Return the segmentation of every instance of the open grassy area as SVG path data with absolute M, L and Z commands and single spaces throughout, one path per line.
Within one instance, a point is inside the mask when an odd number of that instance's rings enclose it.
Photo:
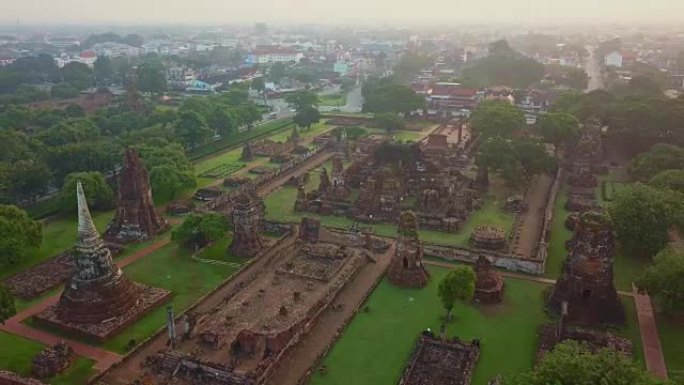
M 33 357 L 42 350 L 43 346 L 42 344 L 24 338 L 0 331 L 0 368 L 14 372 L 24 376 L 30 376 Z M 70 368 L 60 375 L 50 379 L 49 383 L 55 385 L 68 385 L 85 384 L 87 380 L 93 373 L 92 369 L 93 361 L 80 357 L 78 357 Z
M 323 106 L 345 106 L 347 97 L 346 93 L 342 92 L 339 93 L 323 95 L 319 95 L 320 105 Z
M 448 270 L 443 268 L 428 267 L 431 277 L 427 288 L 414 290 L 401 289 L 392 285 L 385 279 L 372 294 L 367 302 L 370 311 L 358 313 L 324 362 L 329 371 L 325 375 L 315 372 L 311 385 L 394 385 L 400 376 L 419 333 L 427 328 L 438 331 L 444 312 L 437 295 L 437 284 Z M 498 374 L 516 373 L 528 369 L 532 366 L 536 351 L 537 327 L 548 319 L 543 310 L 542 293 L 545 285 L 519 280 L 507 279 L 505 298 L 503 305 L 487 306 L 457 304 L 454 310 L 454 321 L 448 325 L 448 335 L 467 339 L 480 338 L 482 345 L 481 355 L 474 374 L 473 385 L 482 385 Z
M 29 267 L 39 263 L 57 254 L 66 250 L 73 245 L 76 240 L 77 230 L 77 216 L 61 217 L 51 219 L 43 222 L 43 240 L 41 246 L 36 250 L 30 251 L 27 256 L 23 258 L 16 264 L 4 267 L 0 271 L 0 279 L 10 276 Z M 104 231 L 107 225 L 113 216 L 114 212 L 110 211 L 101 213 L 97 212 L 92 213 L 95 224 L 97 228 L 100 232 Z
M 681 313 L 679 316 L 670 316 L 659 314 L 657 316 L 657 323 L 659 331 L 659 335 L 668 370 L 669 378 L 680 384 L 684 384 L 684 328 L 684 317 Z
M 188 307 L 205 294 L 209 292 L 234 273 L 236 269 L 226 266 L 219 266 L 201 263 L 190 259 L 191 252 L 170 244 L 141 260 L 127 267 L 125 271 L 129 278 L 137 282 L 169 290 L 173 293 L 172 302 L 175 312 L 179 313 Z M 161 306 L 102 346 L 107 349 L 119 353 L 125 353 L 125 348 L 129 340 L 133 339 L 140 342 L 165 325 L 166 310 L 165 306 Z
M 559 191 L 555 204 L 551 236 L 549 243 L 548 254 L 546 265 L 546 271 L 545 276 L 552 278 L 558 278 L 561 273 L 563 263 L 568 255 L 568 251 L 565 246 L 566 241 L 570 240 L 573 233 L 565 227 L 565 222 L 567 217 L 570 213 L 566 210 L 564 206 L 568 196 L 567 189 L 564 185 Z

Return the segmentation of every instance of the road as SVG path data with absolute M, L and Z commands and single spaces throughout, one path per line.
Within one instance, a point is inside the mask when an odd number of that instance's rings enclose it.
M 595 47 L 588 45 L 585 47 L 589 53 L 589 55 L 584 61 L 584 68 L 586 72 L 589 77 L 589 81 L 588 86 L 585 92 L 593 91 L 599 89 L 605 88 L 601 74 L 600 66 L 598 60 L 600 59 L 595 57 Z

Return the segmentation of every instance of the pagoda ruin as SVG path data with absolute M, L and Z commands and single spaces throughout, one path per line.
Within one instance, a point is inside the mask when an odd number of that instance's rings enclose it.
M 169 224 L 157 212 L 154 206 L 148 172 L 136 151 L 132 149 L 127 149 L 124 154 L 122 171 L 119 177 L 118 196 L 118 201 L 116 213 L 104 234 L 104 238 L 108 241 L 118 243 L 138 242 L 150 239 L 169 228 Z
M 504 284 L 504 277 L 492 267 L 492 263 L 484 256 L 480 255 L 475 264 L 476 282 L 475 287 L 474 300 L 477 302 L 487 304 L 493 304 L 503 302 Z
M 391 283 L 403 288 L 418 288 L 426 286 L 429 278 L 429 275 L 422 264 L 422 255 L 423 251 L 418 238 L 418 219 L 415 213 L 410 211 L 406 211 L 401 214 L 398 230 L 398 235 L 395 252 L 388 271 L 388 277 Z
M 235 256 L 251 258 L 255 256 L 265 247 L 262 238 L 258 235 L 261 216 L 261 203 L 258 198 L 253 197 L 246 193 L 237 196 L 234 202 L 233 213 L 233 219 L 234 233 L 232 242 L 229 247 L 229 252 Z
M 589 211 L 581 214 L 574 226 L 575 233 L 570 243 L 571 253 L 564 263 L 561 276 L 554 286 L 548 305 L 549 309 L 558 314 L 562 315 L 568 322 L 591 327 L 605 325 L 622 325 L 625 321 L 625 314 L 613 283 L 613 259 L 614 241 L 612 228 L 607 217 L 599 212 Z
M 70 280 L 66 285 L 58 303 L 35 316 L 37 321 L 59 329 L 99 341 L 104 341 L 120 330 L 131 324 L 170 297 L 170 291 L 149 287 L 130 281 L 122 271 L 113 263 L 110 251 L 106 246 L 96 229 L 89 211 L 81 183 L 77 183 L 78 220 L 78 231 L 77 240 L 73 253 L 76 269 Z

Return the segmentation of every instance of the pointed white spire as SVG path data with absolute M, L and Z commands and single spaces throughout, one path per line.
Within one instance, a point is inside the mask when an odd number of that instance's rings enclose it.
M 81 182 L 77 181 L 77 186 L 78 220 L 78 241 L 81 242 L 88 238 L 99 237 L 99 235 L 93 222 L 83 190 Z

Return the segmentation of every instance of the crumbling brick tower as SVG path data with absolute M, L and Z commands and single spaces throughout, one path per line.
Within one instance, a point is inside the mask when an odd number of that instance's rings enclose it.
M 117 210 L 104 235 L 105 240 L 119 243 L 140 242 L 151 238 L 168 229 L 168 223 L 155 210 L 148 172 L 136 151 L 132 149 L 126 149 L 123 160 L 123 169 L 119 177 L 118 198 Z
M 564 263 L 562 273 L 554 287 L 548 303 L 549 309 L 558 314 L 566 312 L 565 318 L 568 322 L 591 327 L 603 325 L 622 325 L 625 321 L 624 312 L 613 283 L 613 258 L 614 240 L 612 228 L 607 217 L 599 212 L 589 211 L 581 214 L 575 228 L 575 233 L 571 241 L 571 253 Z
M 263 239 L 258 235 L 261 212 L 261 203 L 258 198 L 249 195 L 245 193 L 240 195 L 234 200 L 233 222 L 234 230 L 233 241 L 229 247 L 229 251 L 232 255 L 251 258 L 257 255 L 264 247 Z
M 100 237 L 91 218 L 80 181 L 77 185 L 78 217 L 78 232 L 77 241 L 73 251 L 76 267 L 76 271 L 65 287 L 58 304 L 56 311 L 59 318 L 64 321 L 79 323 L 99 323 L 108 319 L 119 316 L 130 311 L 136 304 L 139 290 L 113 262 L 110 252 Z
M 398 229 L 398 235 L 395 252 L 388 271 L 388 277 L 391 283 L 404 288 L 418 288 L 426 286 L 428 281 L 429 275 L 422 264 L 422 248 L 419 241 L 417 232 L 418 226 L 418 219 L 415 213 L 411 211 L 406 211 L 401 213 Z

